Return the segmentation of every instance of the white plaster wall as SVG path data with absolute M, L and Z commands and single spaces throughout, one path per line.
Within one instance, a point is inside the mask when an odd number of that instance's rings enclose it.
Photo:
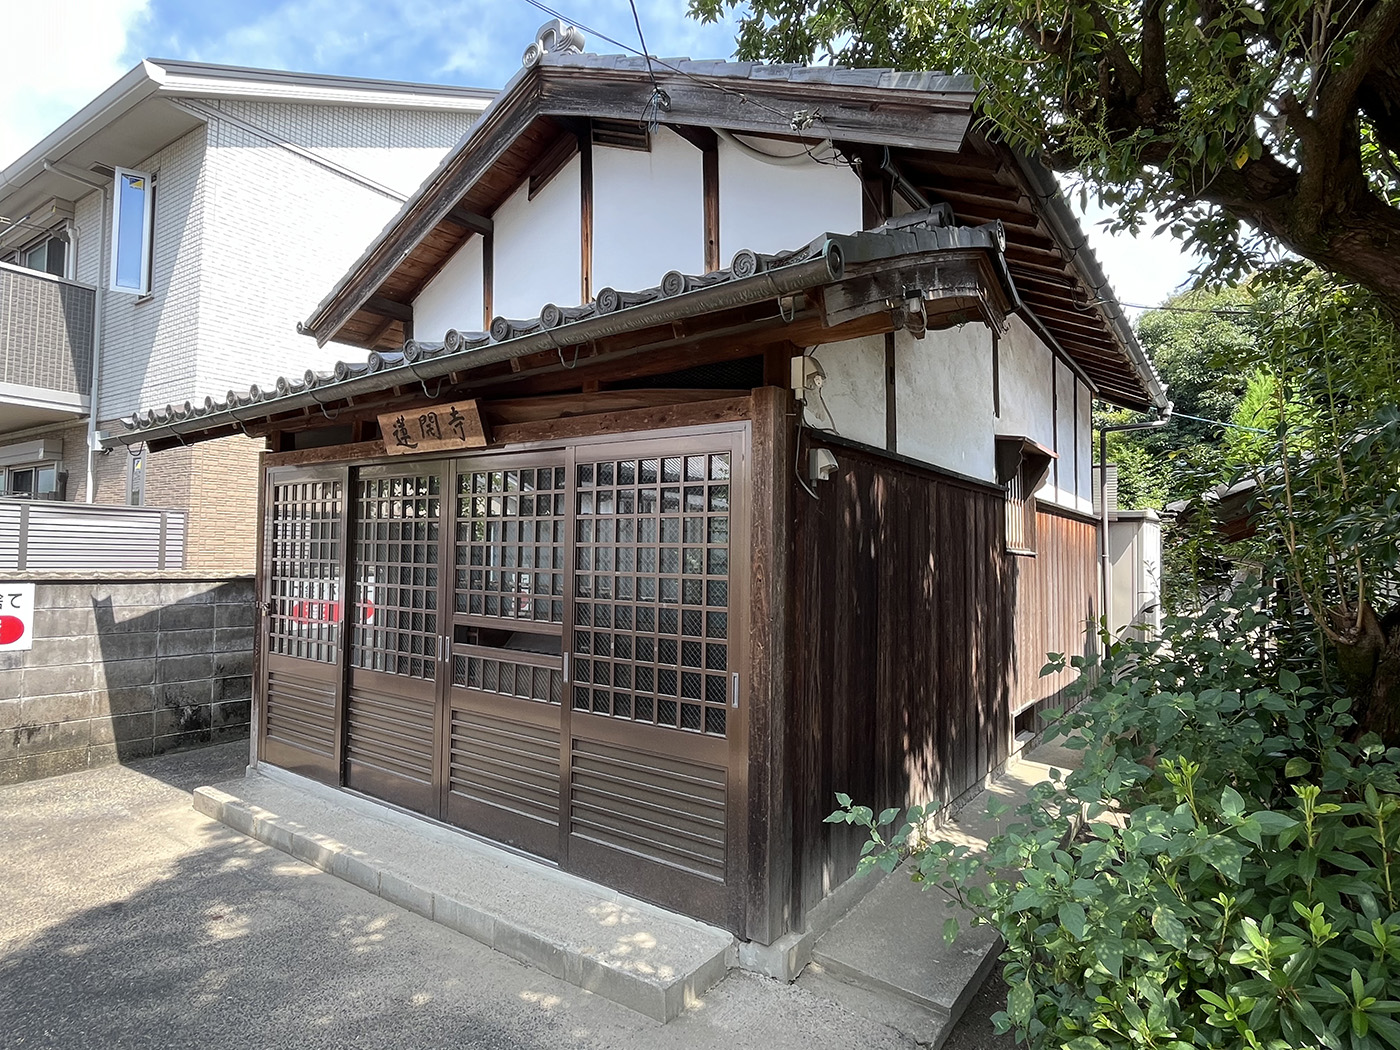
M 581 296 L 581 209 L 580 160 L 576 155 L 531 202 L 528 198 L 528 179 L 494 213 L 493 260 L 493 310 L 496 315 L 517 319 L 535 318 L 547 302 L 562 306 L 579 305 Z
M 820 363 L 827 377 L 819 399 L 813 395 L 807 403 L 805 420 L 811 427 L 834 430 L 841 436 L 880 448 L 886 445 L 886 402 L 884 336 L 871 336 L 817 347 L 809 351 Z
M 592 284 L 595 293 L 603 287 L 634 291 L 656 285 L 667 271 L 675 269 L 691 275 L 704 272 L 704 239 L 702 153 L 673 132 L 663 128 L 653 135 L 651 152 L 594 146 L 593 153 L 594 208 L 593 229 Z
M 449 329 L 466 332 L 483 330 L 486 324 L 484 316 L 483 243 L 481 236 L 472 236 L 446 263 L 413 301 L 414 338 L 421 341 L 441 341 Z
M 1054 448 L 1056 438 L 1053 420 L 1052 390 L 1054 359 L 1050 351 L 1020 318 L 1013 316 L 1000 339 L 999 363 L 1001 413 L 995 431 L 1000 435 L 1028 437 L 1048 448 Z
M 1084 513 L 1093 513 L 1093 465 L 1095 452 L 1092 431 L 1092 393 L 1084 383 L 1077 383 L 1078 396 L 1075 441 L 1075 451 L 1080 465 L 1077 490 L 1077 507 Z
M 984 324 L 970 324 L 928 334 L 919 341 L 903 330 L 895 335 L 897 453 L 976 478 L 995 483 L 994 407 L 992 393 L 991 332 Z M 1003 392 L 1005 387 L 1003 358 Z
M 1056 370 L 1056 439 L 1054 447 L 1059 456 L 1052 470 L 1052 479 L 1057 489 L 1056 502 L 1061 506 L 1071 509 L 1077 509 L 1076 447 L 1075 442 L 1075 398 L 1076 378 L 1067 365 L 1057 360 L 1053 363 Z
M 745 248 L 769 254 L 804 246 L 825 232 L 851 233 L 862 229 L 863 211 L 861 186 L 854 172 L 844 165 L 824 164 L 808 159 L 799 166 L 762 161 L 722 137 L 719 142 L 719 249 L 721 265 L 727 266 L 735 253 Z M 790 154 L 798 150 L 796 143 L 745 137 L 767 152 Z

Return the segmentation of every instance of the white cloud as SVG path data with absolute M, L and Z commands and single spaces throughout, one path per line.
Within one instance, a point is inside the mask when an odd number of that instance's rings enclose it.
M 148 0 L 49 0 L 8 5 L 5 16 L 6 39 L 5 74 L 0 80 L 0 168 L 11 163 L 127 71 L 136 60 L 127 56 L 128 35 L 147 10 Z

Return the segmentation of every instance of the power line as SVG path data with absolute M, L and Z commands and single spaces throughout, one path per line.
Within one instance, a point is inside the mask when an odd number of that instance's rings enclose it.
M 633 55 L 643 58 L 675 73 L 704 87 L 726 93 L 739 98 L 741 102 L 755 106 L 780 118 L 791 129 L 796 118 L 794 114 L 786 113 L 766 104 L 748 97 L 744 92 L 719 84 L 705 81 L 659 58 L 655 58 L 629 45 L 569 17 L 538 0 L 525 0 L 528 4 L 551 16 L 576 27 L 588 34 L 599 38 Z

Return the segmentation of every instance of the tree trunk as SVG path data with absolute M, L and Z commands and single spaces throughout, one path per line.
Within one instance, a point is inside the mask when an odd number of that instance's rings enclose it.
M 1343 635 L 1348 639 L 1337 643 L 1339 668 L 1349 691 L 1358 703 L 1358 735 L 1375 732 L 1387 746 L 1400 746 L 1400 618 L 1394 610 L 1382 620 L 1367 603 L 1362 609 L 1360 630 L 1352 620 Z M 1334 627 L 1338 625 L 1340 616 L 1334 611 L 1332 618 Z

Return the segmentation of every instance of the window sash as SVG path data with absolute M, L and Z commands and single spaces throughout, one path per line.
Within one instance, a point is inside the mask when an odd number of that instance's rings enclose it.
M 149 295 L 154 189 L 151 173 L 117 167 L 115 171 L 112 237 L 112 258 L 110 282 L 111 289 L 139 295 Z

